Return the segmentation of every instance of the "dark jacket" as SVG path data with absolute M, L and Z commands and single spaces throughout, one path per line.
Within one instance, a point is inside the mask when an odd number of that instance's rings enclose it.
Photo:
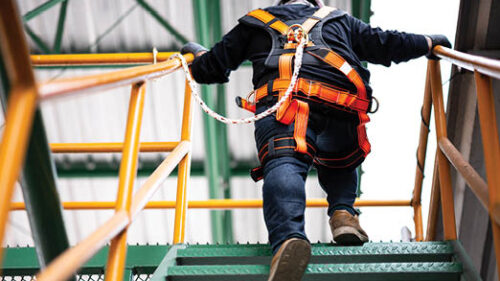
M 346 59 L 364 80 L 369 97 L 372 91 L 369 86 L 370 72 L 362 65 L 362 61 L 390 66 L 391 62 L 398 63 L 425 55 L 428 51 L 428 44 L 424 36 L 396 31 L 384 31 L 379 28 L 373 28 L 348 14 L 323 25 L 323 37 L 331 49 Z M 265 60 L 271 48 L 271 38 L 266 31 L 240 23 L 228 33 L 208 52 L 202 56 L 195 59 L 192 65 L 192 72 L 196 81 L 200 83 L 223 83 L 228 81 L 230 71 L 237 69 L 239 65 L 247 59 L 251 61 L 253 66 L 253 86 L 257 88 L 278 77 L 277 70 L 267 69 L 264 65 Z M 336 70 L 318 69 L 311 66 L 302 66 L 299 77 L 323 81 L 355 92 L 354 87 L 345 76 Z M 299 4 L 271 6 L 265 10 L 284 21 L 302 18 L 306 19 L 318 9 Z

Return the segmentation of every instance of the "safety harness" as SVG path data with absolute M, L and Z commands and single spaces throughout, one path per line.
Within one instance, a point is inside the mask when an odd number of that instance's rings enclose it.
M 287 100 L 279 107 L 276 113 L 276 120 L 287 125 L 295 121 L 293 136 L 276 136 L 259 149 L 259 159 L 262 166 L 251 171 L 252 177 L 256 181 L 262 178 L 262 168 L 269 159 L 292 155 L 301 157 L 318 165 L 322 165 L 334 168 L 343 168 L 360 164 L 370 151 L 370 144 L 367 138 L 365 124 L 370 121 L 367 113 L 371 104 L 364 83 L 357 71 L 343 58 L 328 47 L 322 36 L 322 28 L 323 24 L 333 19 L 343 16 L 345 12 L 329 7 L 322 7 L 300 25 L 297 21 L 282 22 L 269 12 L 259 9 L 250 12 L 239 21 L 245 24 L 264 29 L 271 35 L 273 44 L 271 51 L 265 62 L 265 67 L 277 69 L 280 77 L 253 91 L 246 100 L 238 96 L 236 100 L 238 106 L 255 113 L 257 103 L 264 100 L 268 97 L 277 97 L 281 99 L 290 83 L 292 74 L 293 58 L 298 44 L 304 36 L 308 41 L 304 50 L 303 65 L 323 66 L 327 65 L 333 67 L 345 75 L 356 88 L 356 93 L 322 82 L 301 78 L 296 82 L 294 90 Z M 358 146 L 354 151 L 350 151 L 340 155 L 318 155 L 313 144 L 306 139 L 306 134 L 309 117 L 309 101 L 320 103 L 356 114 L 359 120 L 357 127 Z

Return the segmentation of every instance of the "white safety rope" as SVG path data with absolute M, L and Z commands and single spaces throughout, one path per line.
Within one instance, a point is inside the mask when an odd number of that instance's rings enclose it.
M 191 74 L 187 63 L 184 57 L 180 54 L 175 54 L 170 58 L 179 58 L 182 64 L 183 69 L 194 97 L 201 107 L 203 111 L 213 118 L 225 124 L 250 124 L 266 117 L 276 112 L 281 105 L 285 102 L 292 93 L 296 83 L 302 63 L 303 52 L 307 39 L 303 38 L 302 39 L 296 50 L 294 61 L 294 69 L 290 84 L 284 95 L 275 105 L 261 113 L 248 118 L 236 119 L 231 119 L 220 115 L 208 107 L 205 102 L 201 99 L 198 88 L 198 84 L 194 80 Z

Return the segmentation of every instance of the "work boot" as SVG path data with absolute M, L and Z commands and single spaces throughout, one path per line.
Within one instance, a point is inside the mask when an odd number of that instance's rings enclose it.
M 296 238 L 292 238 L 285 241 L 281 246 L 278 251 L 273 257 L 271 264 L 270 272 L 268 281 L 301 281 L 311 256 L 311 246 L 307 240 Z
M 354 216 L 345 210 L 336 210 L 331 217 L 329 221 L 330 226 L 333 237 L 336 243 L 340 245 L 348 245 L 353 246 L 362 245 L 366 242 L 368 242 L 368 236 L 364 230 L 360 227 L 358 216 L 356 215 Z

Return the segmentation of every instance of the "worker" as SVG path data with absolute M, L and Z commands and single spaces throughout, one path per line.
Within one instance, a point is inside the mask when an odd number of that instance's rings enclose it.
M 452 46 L 444 35 L 426 36 L 374 28 L 338 9 L 326 7 L 318 0 L 281 0 L 273 6 L 253 11 L 239 19 L 239 23 L 208 51 L 202 46 L 192 42 L 182 48 L 181 53 L 192 53 L 196 56 L 191 67 L 193 77 L 199 83 L 228 83 L 229 73 L 246 60 L 250 60 L 253 68 L 254 101 L 239 100 L 239 105 L 256 113 L 264 112 L 282 98 L 291 81 L 293 69 L 293 57 L 300 42 L 307 39 L 299 75 L 293 93 L 274 114 L 255 122 L 255 139 L 261 167 L 253 171 L 254 180 L 263 178 L 263 211 L 273 255 L 270 271 L 269 280 L 301 280 L 311 255 L 311 247 L 304 230 L 305 192 L 305 180 L 313 163 L 318 172 L 319 183 L 327 194 L 329 222 L 335 243 L 342 245 L 361 245 L 368 241 L 368 236 L 359 223 L 358 212 L 353 206 L 356 197 L 357 181 L 357 169 L 371 150 L 364 126 L 369 120 L 368 113 L 373 105 L 372 92 L 369 84 L 370 72 L 363 66 L 362 61 L 390 66 L 391 62 L 398 63 L 426 55 L 432 59 L 439 59 L 430 52 L 435 45 Z M 403 99 L 404 92 L 402 88 L 393 98 Z

